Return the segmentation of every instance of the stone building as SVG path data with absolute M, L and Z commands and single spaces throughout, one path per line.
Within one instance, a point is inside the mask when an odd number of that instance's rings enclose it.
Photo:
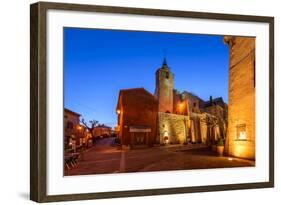
M 158 99 L 158 111 L 161 112 L 169 113 L 173 113 L 173 99 L 174 81 L 174 77 L 173 73 L 171 73 L 167 65 L 166 59 L 165 58 L 162 67 L 157 70 L 156 73 L 156 86 L 155 95 Z
M 220 104 L 215 102 L 206 102 L 191 92 L 186 91 L 180 92 L 174 88 L 174 75 L 169 68 L 165 59 L 164 60 L 162 67 L 157 70 L 156 75 L 156 87 L 155 96 L 157 97 L 160 108 L 168 108 L 173 107 L 173 110 L 159 109 L 157 123 L 158 127 L 157 132 L 157 142 L 164 143 L 204 143 L 209 144 L 213 143 L 220 138 L 225 138 L 227 119 L 225 115 L 213 115 L 215 109 L 221 109 L 223 113 L 227 113 L 227 107 L 221 98 Z M 173 89 L 173 101 L 170 100 L 171 89 Z
M 228 134 L 226 146 L 227 152 L 231 155 L 244 158 L 255 159 L 255 38 L 245 37 L 225 37 L 224 40 L 229 46 L 230 57 L 229 74 L 229 93 L 228 116 Z
M 84 125 L 80 124 L 80 114 L 68 109 L 64 108 L 64 143 L 65 149 L 74 149 L 78 148 L 84 144 L 87 145 L 91 139 L 91 135 L 88 130 Z
M 122 145 L 133 147 L 151 146 L 155 143 L 156 135 L 156 129 L 157 117 L 158 103 L 157 98 L 152 94 L 147 91 L 143 88 L 136 88 L 132 89 L 120 90 L 119 95 L 116 111 L 118 115 L 118 134 Z
M 128 89 L 120 91 L 117 105 L 118 123 L 118 135 L 121 140 L 121 144 L 130 146 L 139 145 L 151 146 L 154 144 L 164 144 L 169 143 L 173 144 L 182 143 L 203 143 L 210 144 L 214 142 L 219 138 L 225 138 L 227 122 L 227 106 L 220 97 L 211 102 L 206 102 L 190 92 L 186 91 L 180 92 L 174 88 L 174 75 L 168 66 L 165 58 L 161 68 L 157 69 L 156 74 L 156 84 L 154 96 L 143 88 Z
M 82 126 L 80 126 L 80 114 L 65 108 L 64 109 L 64 139 L 65 147 L 70 147 L 75 144 L 75 145 L 80 143 L 80 138 L 82 131 Z
M 93 132 L 93 137 L 108 137 L 112 135 L 112 128 L 103 124 L 99 124 L 98 126 L 94 127 Z

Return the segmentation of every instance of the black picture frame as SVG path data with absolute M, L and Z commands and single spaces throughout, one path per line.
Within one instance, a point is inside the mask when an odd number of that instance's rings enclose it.
M 274 17 L 256 16 L 226 14 L 165 10 L 134 8 L 88 5 L 59 3 L 38 2 L 30 6 L 30 199 L 37 202 L 50 202 L 59 201 L 78 200 L 125 197 L 185 193 L 202 192 L 258 188 L 274 187 Z M 204 186 L 186 187 L 138 190 L 122 191 L 95 193 L 89 193 L 83 194 L 79 193 L 66 195 L 47 195 L 46 189 L 47 185 L 47 177 L 46 142 L 47 122 L 46 118 L 47 114 L 47 89 L 46 76 L 47 72 L 46 63 L 46 14 L 49 9 L 56 10 L 75 11 L 96 12 L 158 16 L 165 16 L 174 17 L 225 20 L 238 21 L 261 22 L 269 24 L 269 84 L 269 172 L 269 181 L 265 182 Z

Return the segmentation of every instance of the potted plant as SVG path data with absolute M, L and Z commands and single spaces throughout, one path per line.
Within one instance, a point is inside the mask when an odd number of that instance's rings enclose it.
M 224 148 L 224 140 L 221 138 L 220 138 L 217 144 L 217 152 L 219 156 L 223 156 Z

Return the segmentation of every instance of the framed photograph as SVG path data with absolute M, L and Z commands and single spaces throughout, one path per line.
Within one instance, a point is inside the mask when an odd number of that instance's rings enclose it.
M 31 103 L 30 108 L 31 132 L 30 149 L 30 199 L 39 202 L 44 202 L 185 193 L 274 187 L 274 18 L 270 17 L 134 8 L 40 2 L 31 5 L 30 22 Z

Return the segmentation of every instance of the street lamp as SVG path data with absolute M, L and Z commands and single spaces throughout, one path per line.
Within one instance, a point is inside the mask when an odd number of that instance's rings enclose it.
M 122 112 L 118 109 L 117 108 L 116 112 L 118 115 Z
M 82 126 L 80 125 L 78 125 L 78 130 L 82 130 Z

